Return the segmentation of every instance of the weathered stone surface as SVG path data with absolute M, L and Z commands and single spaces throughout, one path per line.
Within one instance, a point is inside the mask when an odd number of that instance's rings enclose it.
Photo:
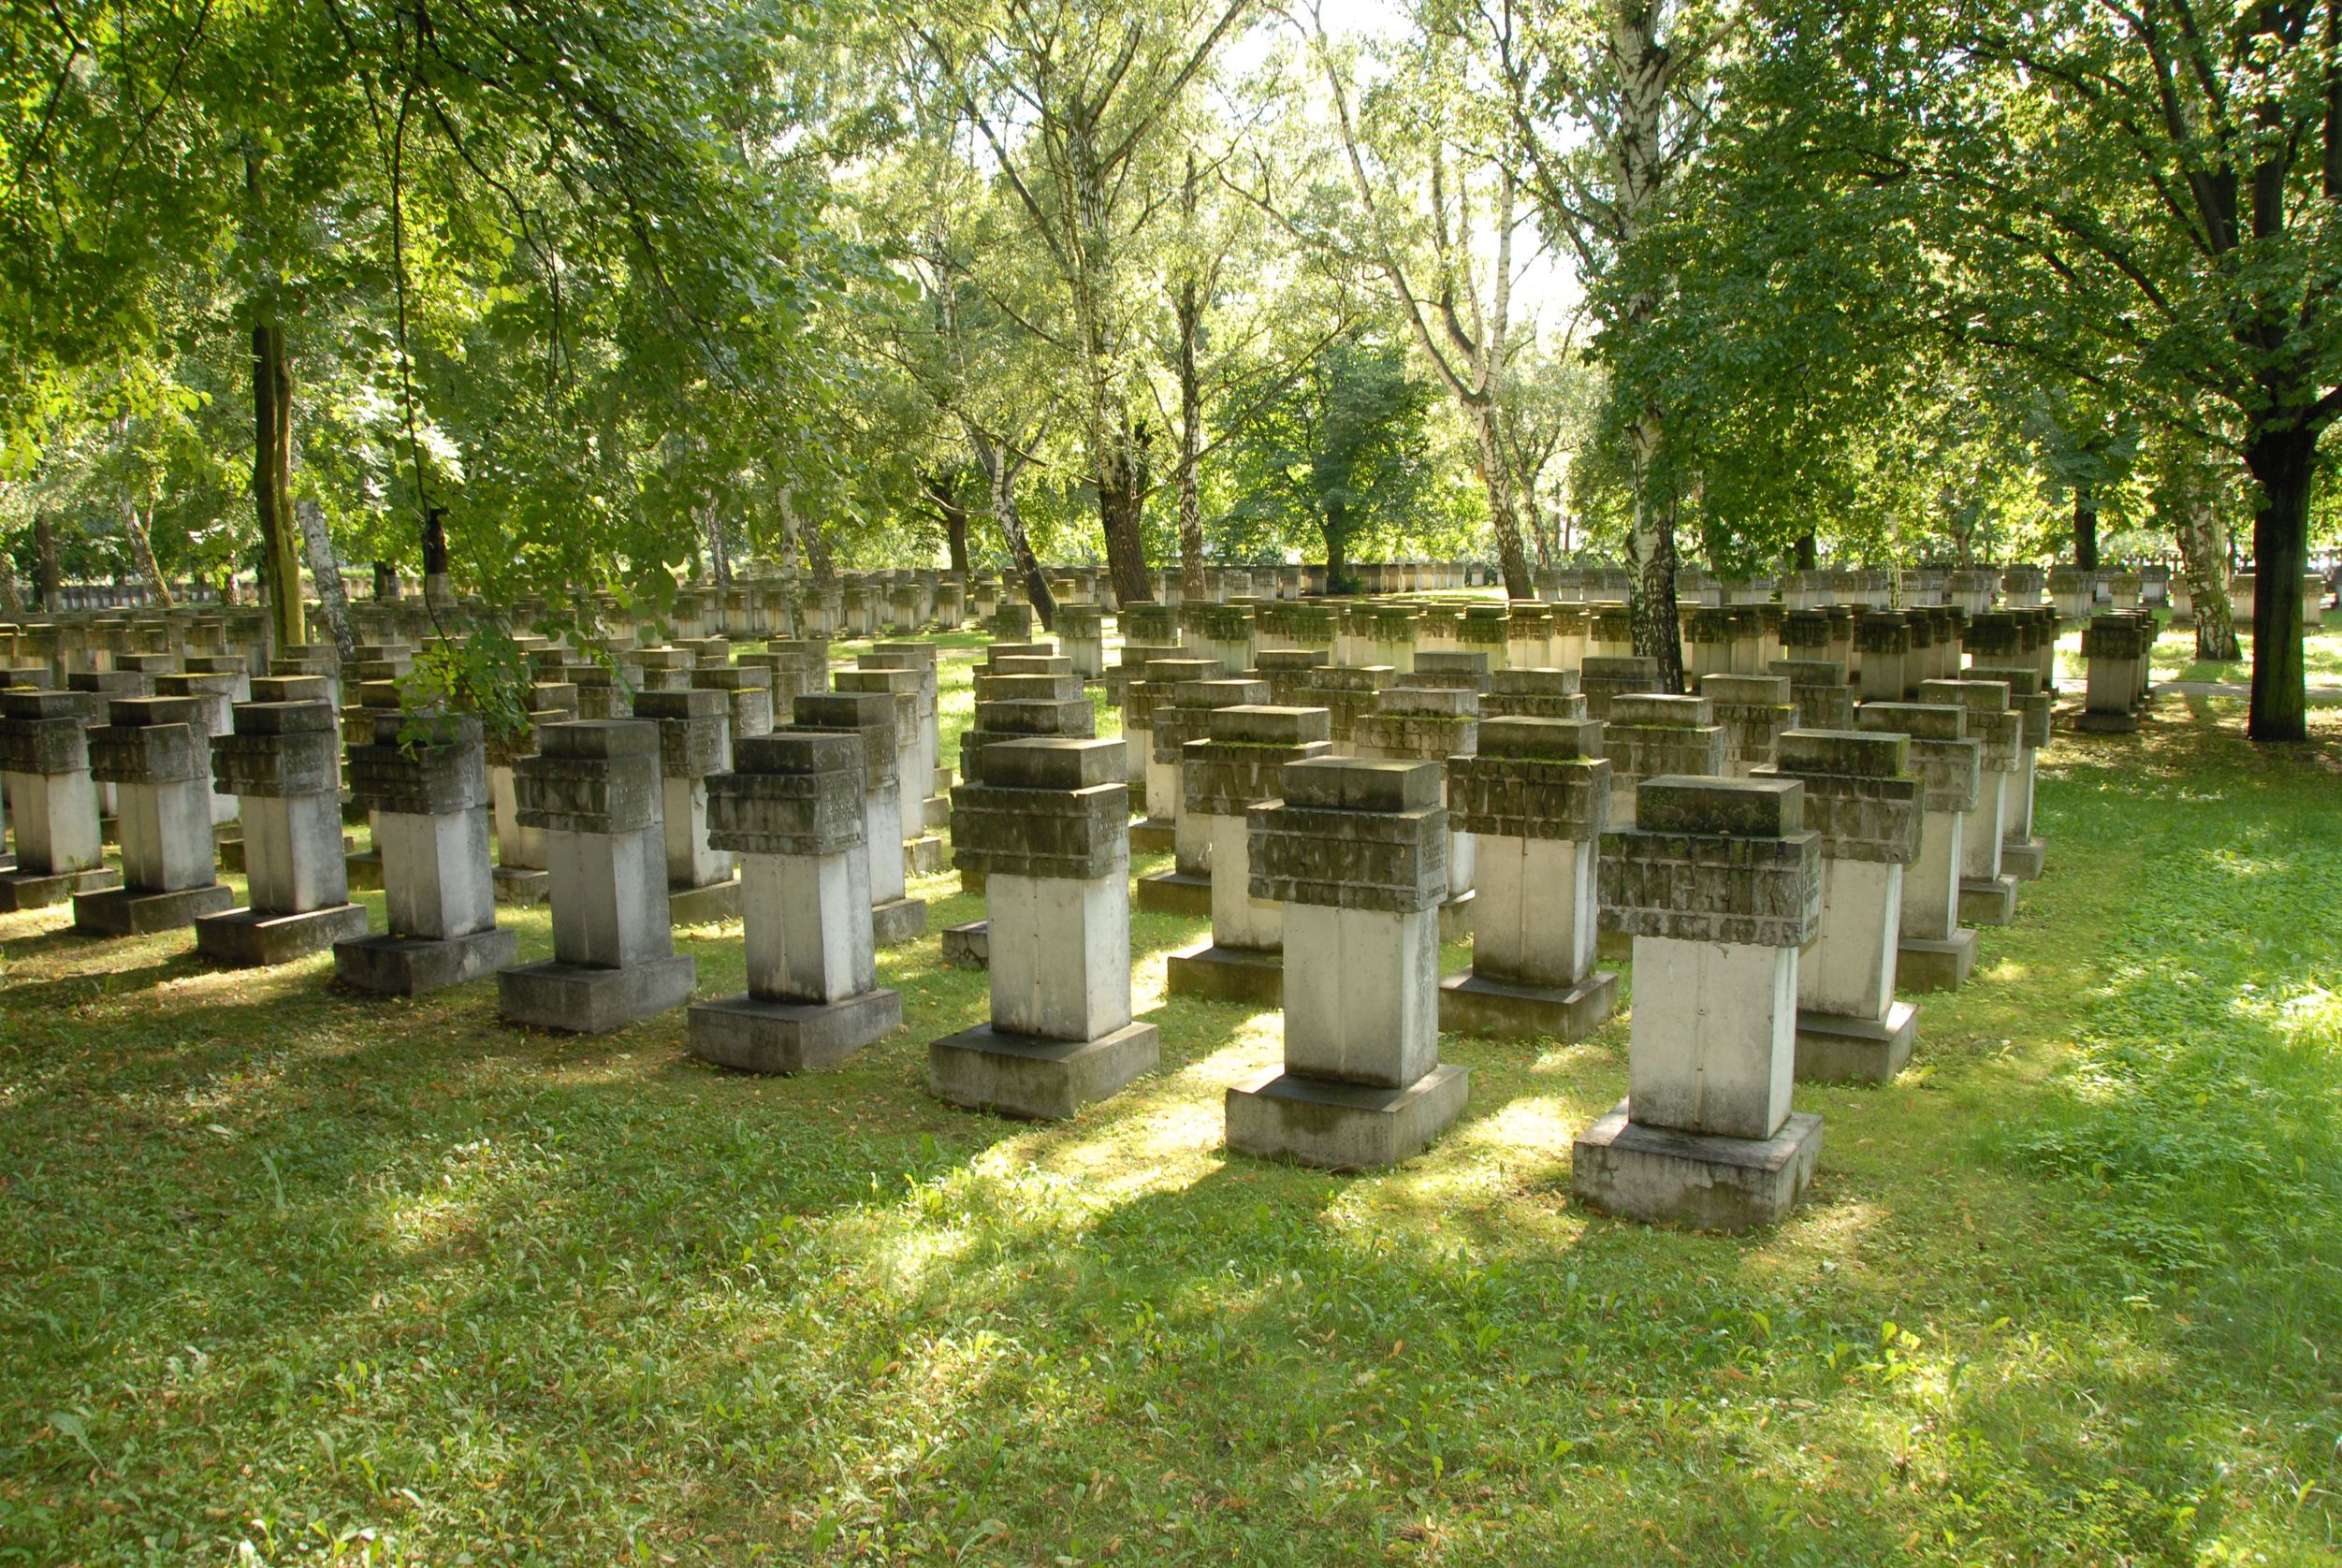
M 1917 856 L 1923 807 L 1920 780 L 1912 773 L 1911 743 L 1905 735 L 1880 733 L 1797 729 L 1782 733 L 1778 762 L 1756 776 L 1798 780 L 1805 788 L 1805 823 L 1821 834 L 1826 859 L 1908 864 Z
M 722 690 L 695 688 L 645 691 L 635 699 L 634 718 L 658 723 L 660 772 L 664 777 L 699 778 L 721 772 L 728 765 L 730 702 Z
M 1490 688 L 1480 701 L 1482 722 L 1498 718 L 1542 718 L 1566 719 L 1588 718 L 1589 706 L 1580 688 L 1578 671 L 1548 668 L 1502 669 L 1491 673 Z
M 1924 810 L 1940 813 L 1966 812 L 1975 806 L 1980 790 L 1983 749 L 1979 742 L 1966 737 L 1967 716 L 1964 709 L 1949 704 L 1869 703 L 1858 709 L 1857 719 L 1862 731 L 1898 733 L 1911 737 L 1911 761 L 1922 782 Z
M 1611 766 L 1602 752 L 1603 726 L 1589 720 L 1507 719 L 1482 722 L 1478 755 L 1456 757 L 1449 762 L 1447 786 L 1453 830 L 1480 835 L 1528 839 L 1588 839 L 1597 837 L 1608 823 Z
M 246 703 L 235 706 L 235 733 L 211 738 L 211 762 L 215 792 L 257 797 L 298 797 L 329 793 L 338 789 L 333 716 L 330 704 L 325 701 Z
M 487 805 L 489 798 L 479 721 L 464 716 L 418 715 L 415 721 L 439 740 L 404 746 L 399 738 L 407 718 L 394 709 L 368 710 L 362 727 L 348 726 L 346 781 L 356 805 L 365 809 L 432 817 Z
M 741 741 L 735 749 L 734 773 L 713 776 L 708 782 L 708 841 L 711 848 L 746 854 L 821 855 L 864 845 L 866 774 L 859 733 L 790 730 Z
M 793 706 L 796 728 L 857 733 L 863 740 L 866 792 L 877 792 L 898 781 L 895 704 L 891 693 L 810 692 L 797 696 Z
M 997 744 L 985 751 L 985 782 L 953 788 L 952 826 L 954 864 L 985 876 L 1016 876 L 1052 879 L 1079 879 L 1125 874 L 1128 864 L 1128 791 L 1120 776 L 1125 753 L 1115 740 L 1024 739 Z
M 1187 742 L 1181 754 L 1184 809 L 1207 815 L 1242 816 L 1255 804 L 1279 797 L 1284 765 L 1329 754 L 1330 714 L 1325 709 L 1248 704 L 1214 710 L 1207 716 L 1207 737 Z
M 1803 827 L 1803 790 L 1793 780 L 1647 779 L 1638 794 L 1636 829 L 1605 833 L 1598 869 L 1603 929 L 1625 934 L 1724 944 L 1798 948 L 1811 938 L 1821 916 L 1822 865 L 1820 835 Z
M 515 786 L 520 824 L 547 831 L 612 835 L 641 831 L 662 820 L 658 725 L 643 719 L 610 719 L 547 726 L 541 733 L 542 752 L 515 764 Z
M 91 772 L 98 781 L 121 784 L 163 784 L 210 780 L 209 738 L 204 720 L 204 704 L 196 698 L 116 698 L 109 703 L 109 723 L 88 732 Z
M 0 694 L 0 771 L 34 776 L 59 777 L 85 772 L 90 767 L 85 704 L 78 693 L 12 689 Z
M 1283 803 L 1255 806 L 1249 813 L 1249 891 L 1252 897 L 1278 902 L 1402 913 L 1436 908 L 1447 897 L 1447 812 L 1439 806 L 1439 764 L 1320 759 L 1293 763 L 1285 770 Z

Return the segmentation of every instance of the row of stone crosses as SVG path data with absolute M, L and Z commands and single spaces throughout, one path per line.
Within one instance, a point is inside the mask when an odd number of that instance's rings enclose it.
M 953 863 L 988 919 L 946 934 L 946 956 L 989 968 L 990 1023 L 930 1043 L 930 1084 L 945 1101 L 1034 1118 L 1068 1118 L 1157 1066 L 1157 1028 L 1132 1016 L 1131 850 L 1171 849 L 1172 868 L 1137 882 L 1140 907 L 1211 916 L 1212 936 L 1169 959 L 1171 991 L 1282 1009 L 1284 1063 L 1226 1093 L 1230 1148 L 1345 1170 L 1390 1166 L 1419 1153 L 1464 1107 L 1468 1072 L 1437 1059 L 1441 1028 L 1520 1038 L 1578 1038 L 1612 1013 L 1618 986 L 1605 953 L 1634 959 L 1629 1096 L 1575 1140 L 1575 1191 L 1607 1212 L 1721 1229 L 1772 1222 L 1790 1209 L 1819 1157 L 1821 1119 L 1791 1110 L 1795 1081 L 1888 1081 L 1911 1057 L 1918 1013 L 1896 993 L 1957 988 L 1970 975 L 1977 925 L 2008 922 L 2019 883 L 2043 872 L 2032 782 L 2055 693 L 2056 609 L 1755 617 L 1690 696 L 1662 694 L 1652 661 L 1558 647 L 1550 617 L 1520 613 L 1475 649 L 1398 644 L 1404 603 L 1332 617 L 1326 646 L 1292 643 L 1290 620 L 1259 615 L 1242 643 L 1230 619 L 1123 612 L 1123 663 L 1105 673 L 1125 734 L 1101 740 L 1074 660 L 1030 636 L 1029 611 L 1003 603 L 975 683 L 956 785 L 940 757 L 936 644 L 883 641 L 838 670 L 822 640 L 785 638 L 737 655 L 720 636 L 595 659 L 532 638 L 535 708 L 525 734 L 486 740 L 475 719 L 401 704 L 412 649 L 369 645 L 343 671 L 327 648 L 285 648 L 265 676 L 124 654 L 92 671 L 14 664 L 0 693 L 0 765 L 17 848 L 0 908 L 72 901 L 76 928 L 99 935 L 193 928 L 197 953 L 225 965 L 274 965 L 331 947 L 339 980 L 360 991 L 414 995 L 494 973 L 505 1019 L 596 1035 L 691 1002 L 695 963 L 672 949 L 671 924 L 740 918 L 748 991 L 689 1007 L 690 1050 L 729 1068 L 785 1074 L 834 1064 L 901 1027 L 900 995 L 877 984 L 875 951 L 924 932 L 906 870 L 937 871 L 947 821 Z M 2085 720 L 2121 729 L 2145 703 L 2151 617 L 2116 611 L 2090 621 Z M 550 899 L 555 957 L 520 965 L 499 901 Z M 349 888 L 379 879 L 389 930 L 374 935 Z M 1440 942 L 1470 935 L 1471 969 L 1442 980 Z M 371 821 L 372 849 L 349 853 L 345 812 Z M 242 865 L 247 904 L 216 879 L 215 858 Z M 119 835 L 121 870 L 101 859 L 105 819 Z

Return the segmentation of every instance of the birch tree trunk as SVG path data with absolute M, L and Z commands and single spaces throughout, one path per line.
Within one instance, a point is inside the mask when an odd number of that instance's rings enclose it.
M 313 500 L 304 500 L 294 508 L 302 537 L 311 573 L 316 585 L 322 615 L 342 660 L 346 662 L 353 657 L 355 643 L 349 621 L 346 588 L 335 559 L 322 506 Z
M 124 525 L 133 561 L 157 606 L 166 609 L 172 607 L 174 601 L 153 551 L 151 531 L 134 499 L 125 496 Z

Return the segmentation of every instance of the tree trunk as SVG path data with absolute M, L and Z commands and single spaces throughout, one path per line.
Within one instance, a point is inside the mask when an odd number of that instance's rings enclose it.
M 2209 497 L 2189 497 L 2175 529 L 2179 546 L 2182 573 L 2188 585 L 2193 612 L 2196 658 L 2201 661 L 2233 661 L 2242 657 L 2226 587 L 2226 529 Z
M 300 554 L 290 498 L 291 426 L 291 384 L 283 327 L 263 319 L 253 327 L 253 368 L 255 411 L 255 447 L 253 486 L 269 588 L 272 630 L 279 646 L 302 644 L 306 637 L 301 590 Z
M 1800 571 L 1812 571 L 1817 569 L 1818 554 L 1818 544 L 1815 534 L 1810 530 L 1800 534 L 1795 544 L 1794 569 Z
M 2086 483 L 2077 483 L 2074 487 L 2073 537 L 2074 565 L 2084 571 L 2096 571 L 2099 565 L 2098 508 L 2093 489 Z
M 944 528 L 951 571 L 964 576 L 968 571 L 967 545 L 967 512 L 959 498 L 959 473 L 955 472 L 930 472 L 922 476 L 922 483 Z
M 1636 576 L 1630 591 L 1630 616 L 1636 654 L 1655 660 L 1662 691 L 1680 693 L 1684 690 L 1680 628 L 1677 603 L 1675 520 L 1672 485 L 1664 497 L 1652 494 L 1663 431 L 1656 411 L 1649 410 L 1628 430 L 1634 472 L 1634 515 L 1627 542 L 1628 565 Z
M 734 573 L 720 505 L 711 504 L 706 509 L 702 528 L 707 545 L 710 577 L 713 585 L 720 588 L 730 587 L 734 581 Z
M 1143 603 L 1152 597 L 1144 552 L 1142 520 L 1143 512 L 1143 485 L 1135 453 L 1135 440 L 1127 414 L 1112 428 L 1110 437 L 1098 455 L 1097 474 L 1100 520 L 1113 590 L 1119 603 Z
M 1322 516 L 1320 526 L 1326 552 L 1326 591 L 1330 594 L 1343 594 L 1350 591 L 1347 554 L 1347 537 L 1352 528 L 1346 512 L 1330 508 Z
M 23 614 L 25 606 L 18 580 L 13 555 L 5 550 L 0 550 L 0 611 L 13 617 Z
M 452 606 L 453 601 L 450 568 L 450 553 L 445 531 L 445 507 L 427 503 L 424 509 L 422 528 L 423 591 L 426 607 L 435 613 Z
M 1477 447 L 1479 470 L 1487 493 L 1501 570 L 1508 598 L 1535 598 L 1534 580 L 1520 536 L 1519 515 L 1510 469 L 1503 451 L 1493 402 L 1476 402 L 1468 406 Z
M 173 607 L 173 598 L 161 571 L 153 547 L 151 531 L 140 515 L 136 501 L 125 497 L 124 527 L 133 561 L 157 606 L 166 609 Z
M 1199 600 L 1205 594 L 1203 538 L 1200 517 L 1200 479 L 1202 402 L 1196 356 L 1201 308 L 1200 291 L 1192 278 L 1183 282 L 1177 306 L 1179 339 L 1178 350 L 1181 407 L 1181 441 L 1177 476 L 1177 502 L 1183 596 Z M 1190 182 L 1195 178 L 1190 159 Z
M 355 644 L 349 622 L 345 585 L 334 557 L 322 506 L 312 499 L 298 503 L 294 511 L 301 532 L 310 570 L 318 590 L 321 615 L 342 660 L 351 660 Z
M 2254 528 L 2255 602 L 2253 659 L 2247 735 L 2260 742 L 2297 742 L 2306 739 L 2305 656 L 2302 590 L 2307 569 L 2307 527 L 2316 460 L 2317 432 L 2296 428 L 2259 428 L 2247 441 L 2246 463 L 2261 486 Z
M 1032 609 L 1044 629 L 1053 628 L 1055 605 L 1023 524 L 1015 496 L 1016 476 L 1023 462 L 1005 451 L 994 450 L 982 460 L 989 476 L 991 507 L 995 520 L 1017 573 L 1024 582 Z
M 34 565 L 36 600 L 43 612 L 55 613 L 60 579 L 57 544 L 54 530 L 46 510 L 36 510 L 34 524 L 35 561 Z

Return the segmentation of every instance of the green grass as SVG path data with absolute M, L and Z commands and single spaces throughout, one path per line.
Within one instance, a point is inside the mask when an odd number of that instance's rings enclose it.
M 924 1042 L 983 1016 L 983 978 L 939 967 L 934 938 L 880 958 L 909 1026 L 839 1071 L 782 1082 L 726 1075 L 687 1059 L 679 1013 L 591 1042 L 500 1026 L 489 983 L 406 1003 L 337 993 L 323 959 L 261 976 L 200 969 L 182 936 L 87 942 L 51 912 L 0 920 L 0 1562 L 1621 1563 L 2333 1562 L 2342 1414 L 2342 727 L 2321 713 L 2311 747 L 2259 753 L 2241 743 L 2236 703 L 2166 704 L 2135 737 L 2058 737 L 2040 783 L 2050 864 L 1959 996 L 1924 1001 L 1919 1065 L 1890 1089 L 1799 1091 L 1828 1126 L 1811 1200 L 1776 1232 L 1729 1241 L 1606 1221 L 1569 1201 L 1569 1138 L 1624 1092 L 1624 1024 L 1574 1046 L 1446 1043 L 1475 1072 L 1470 1111 L 1426 1156 L 1391 1174 L 1344 1179 L 1229 1157 L 1218 1145 L 1223 1085 L 1277 1056 L 1276 1017 L 1162 996 L 1162 952 L 1198 934 L 1194 922 L 1134 919 L 1138 1005 L 1163 1026 L 1163 1071 L 1069 1125 L 1035 1127 L 945 1110 L 924 1093 Z M 684 932 L 706 996 L 743 986 L 736 933 Z M 932 930 L 982 912 L 949 876 L 924 880 Z M 526 959 L 550 951 L 546 918 L 513 915 Z
M 2238 661 L 2198 661 L 2192 628 L 2176 628 L 2166 622 L 2150 656 L 2152 678 L 2157 681 L 2217 682 L 2248 686 L 2251 679 L 2252 635 L 2247 626 L 2238 627 L 2242 656 Z M 2305 666 L 2311 686 L 2342 684 L 2342 625 L 2330 625 L 2307 631 L 2305 636 Z M 2063 633 L 2058 643 L 2058 666 L 2062 679 L 2078 682 L 2086 673 L 2078 628 Z M 2331 618 L 2342 619 L 2342 612 L 2329 612 Z

